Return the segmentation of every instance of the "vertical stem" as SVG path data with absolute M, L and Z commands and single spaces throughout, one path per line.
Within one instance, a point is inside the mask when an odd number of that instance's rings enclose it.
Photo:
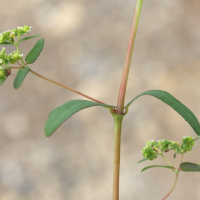
M 138 24 L 141 11 L 141 7 L 142 7 L 143 0 L 137 0 L 133 20 L 130 37 L 128 47 L 125 63 L 124 69 L 122 77 L 120 89 L 118 99 L 117 108 L 116 113 L 121 114 L 123 113 L 125 97 L 126 89 L 128 78 L 129 71 L 131 62 L 132 54 L 135 40 Z
M 171 193 L 175 187 L 178 179 L 178 176 L 179 170 L 176 170 L 175 173 L 176 174 L 175 181 L 170 191 L 169 192 L 162 200 L 165 200 Z
M 119 200 L 119 184 L 120 166 L 120 154 L 121 136 L 122 123 L 123 117 L 125 115 L 113 114 L 114 122 L 114 153 L 113 170 L 113 200 Z

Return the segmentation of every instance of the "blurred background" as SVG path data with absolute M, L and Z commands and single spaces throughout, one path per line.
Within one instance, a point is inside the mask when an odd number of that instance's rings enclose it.
M 15 77 L 11 75 L 1 87 L 0 116 L 0 200 L 111 200 L 112 196 L 113 123 L 109 110 L 98 107 L 89 108 L 80 112 L 69 119 L 48 139 L 44 134 L 44 126 L 50 111 L 68 101 L 74 99 L 85 99 L 80 96 L 39 78 L 30 73 L 17 91 L 13 89 L 12 83 Z M 0 32 L 26 25 L 32 26 L 32 31 L 29 35 L 41 34 L 45 39 L 45 46 L 39 58 L 30 68 L 42 75 L 73 88 L 108 104 L 116 105 L 118 93 L 127 47 L 136 0 L 27 0 L 1 1 L 0 24 Z M 142 92 L 151 89 L 160 89 L 168 91 L 192 110 L 200 120 L 200 21 L 200 0 L 144 0 L 134 51 L 127 90 L 126 103 Z M 160 158 L 152 162 L 137 163 L 142 157 L 141 151 L 147 141 L 153 140 L 166 139 L 181 141 L 182 137 L 188 135 L 197 137 L 192 129 L 175 111 L 155 98 L 148 96 L 143 96 L 132 104 L 127 115 L 124 119 L 122 138 L 121 159 L 120 200 L 127 200 L 139 199 L 152 200 L 162 199 L 172 187 L 175 174 L 167 169 L 150 169 L 141 173 L 143 167 L 153 164 L 167 164 Z M 180 172 L 178 184 L 168 200 L 180 199 L 184 200 L 200 198 L 200 174 Z M 200 140 L 192 152 L 185 155 L 185 161 L 200 163 Z M 24 56 L 28 53 L 38 38 L 19 44 L 23 50 Z M 170 153 L 168 157 L 177 166 L 180 160 L 179 156 L 175 161 Z M 15 49 L 12 47 L 7 47 L 7 54 Z M 12 74 L 16 74 L 16 70 L 12 70 Z

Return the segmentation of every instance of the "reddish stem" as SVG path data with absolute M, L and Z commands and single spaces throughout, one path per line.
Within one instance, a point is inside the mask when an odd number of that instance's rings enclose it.
M 143 1 L 144 0 L 137 0 L 132 25 L 130 37 L 128 47 L 125 63 L 125 64 L 122 77 L 121 84 L 119 92 L 117 107 L 116 113 L 118 114 L 122 114 L 124 109 L 124 105 L 126 89 L 127 85 L 128 77 L 131 61 L 134 44 L 137 30 L 140 14 Z

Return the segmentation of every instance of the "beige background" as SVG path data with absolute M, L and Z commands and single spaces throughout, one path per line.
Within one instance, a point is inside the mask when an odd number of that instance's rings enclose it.
M 81 111 L 61 126 L 52 137 L 46 138 L 43 131 L 46 119 L 51 110 L 69 100 L 83 98 L 64 89 L 44 81 L 33 75 L 29 74 L 23 84 L 17 91 L 11 86 L 15 76 L 11 76 L 1 87 L 0 116 L 0 200 L 111 200 L 112 192 L 113 123 L 110 113 L 105 109 L 96 107 Z M 40 74 L 71 87 L 109 104 L 116 105 L 117 98 L 135 4 L 135 0 L 27 0 L 1 1 L 0 24 L 0 33 L 18 26 L 29 25 L 33 27 L 30 36 L 41 33 L 45 40 L 45 47 L 39 59 L 30 67 Z M 179 99 L 193 111 L 200 120 L 200 11 L 200 0 L 144 0 L 136 41 L 126 97 L 126 103 L 141 92 L 152 89 L 162 89 L 169 92 Z M 121 165 L 120 200 L 142 199 L 149 200 L 160 200 L 170 189 L 174 180 L 174 173 L 166 169 L 153 169 L 140 173 L 141 169 L 149 164 L 166 164 L 161 158 L 153 162 L 136 163 L 142 158 L 141 151 L 146 142 L 150 140 L 167 139 L 179 141 L 186 135 L 196 136 L 193 130 L 178 114 L 155 98 L 146 96 L 139 99 L 130 107 L 129 112 L 124 119 L 122 140 L 121 159 Z M 200 173 L 185 173 L 181 172 L 177 186 L 172 194 L 168 199 L 195 200 L 200 198 Z M 198 141 L 193 152 L 185 155 L 185 161 L 200 163 L 200 142 Z M 38 39 L 33 39 L 20 45 L 25 56 Z M 179 158 L 175 161 L 169 154 L 169 159 L 178 164 Z M 7 47 L 7 53 L 14 49 Z M 17 74 L 13 69 L 12 74 Z

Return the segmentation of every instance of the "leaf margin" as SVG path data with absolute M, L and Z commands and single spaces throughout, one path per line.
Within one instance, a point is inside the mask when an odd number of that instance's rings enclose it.
M 200 172 L 200 165 L 195 163 L 188 162 L 184 162 L 180 164 L 180 167 L 183 172 Z M 191 170 L 191 169 L 190 167 L 189 169 L 187 165 L 191 165 L 189 166 L 198 169 L 196 170 Z M 184 166 L 185 165 L 187 166 Z
M 29 52 L 25 58 L 25 61 L 29 64 L 31 64 L 35 62 L 38 58 L 44 47 L 45 39 L 46 38 L 42 38 L 38 40 L 33 47 Z M 40 51 L 37 51 L 38 50 Z
M 151 165 L 149 166 L 148 166 L 142 169 L 141 172 L 142 172 L 150 168 L 159 167 L 164 168 L 168 168 L 174 170 L 174 167 L 172 166 L 158 165 Z
M 149 95 L 154 97 L 160 100 L 169 106 L 173 109 L 187 121 L 192 128 L 196 133 L 198 135 L 200 135 L 200 124 L 198 120 L 192 111 L 181 102 L 172 95 L 169 93 L 163 90 L 147 90 L 149 91 L 142 92 L 142 93 L 138 95 L 128 103 L 125 107 L 126 108 L 128 108 L 131 104 L 134 101 L 141 96 L 145 95 Z M 171 104 L 174 100 L 177 103 L 179 103 L 174 106 L 173 106 L 166 102 L 166 99 L 162 98 L 163 96 L 169 98 L 167 99 L 171 101 Z M 183 112 L 185 112 L 185 110 L 188 117 L 184 116 Z M 177 105 L 178 107 L 178 108 L 176 107 Z M 189 118 L 191 117 L 191 119 Z M 160 95 L 162 96 L 159 96 Z M 189 116 L 190 114 L 190 117 Z
M 5 81 L 7 78 L 8 77 L 4 78 L 6 77 L 1 77 L 0 80 L 0 85 L 2 85 Z
M 35 38 L 41 35 L 42 34 L 38 34 L 38 35 L 31 36 L 23 38 L 18 41 L 19 43 L 30 39 Z
M 44 131 L 46 136 L 49 137 L 68 119 L 73 115 L 78 112 L 84 109 L 95 106 L 101 106 L 105 108 L 115 108 L 115 106 L 111 106 L 111 105 L 97 103 L 92 101 L 77 99 L 73 100 L 71 100 L 66 102 L 60 106 L 59 106 L 51 111 L 49 115 L 45 124 L 45 129 Z M 55 122 L 54 117 L 56 120 L 60 120 L 59 122 Z M 64 118 L 63 116 L 59 116 L 63 114 L 64 111 Z M 63 119 L 58 119 L 58 117 L 62 118 Z M 79 105 L 79 109 L 78 107 Z M 83 105 L 80 105 L 81 104 Z M 65 110 L 62 110 L 63 109 Z M 72 113 L 69 113 L 70 112 Z
M 18 89 L 20 87 L 29 71 L 32 70 L 28 67 L 23 68 L 19 69 L 14 80 L 13 85 L 14 89 Z

